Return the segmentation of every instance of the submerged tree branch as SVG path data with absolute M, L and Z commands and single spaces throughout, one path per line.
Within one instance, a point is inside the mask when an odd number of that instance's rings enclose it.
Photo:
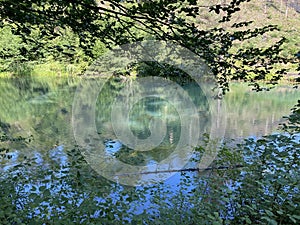
M 153 171 L 149 171 L 137 173 L 127 173 L 117 174 L 114 176 L 127 176 L 134 175 L 151 174 L 166 173 L 183 172 L 201 172 L 206 171 L 221 170 L 234 169 L 243 168 L 246 166 L 239 164 L 232 166 L 222 166 L 216 167 L 198 168 L 191 168 L 175 169 L 169 170 Z

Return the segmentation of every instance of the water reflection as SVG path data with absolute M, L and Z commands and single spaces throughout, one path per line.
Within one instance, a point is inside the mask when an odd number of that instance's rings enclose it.
M 30 78 L 0 79 L 0 124 L 2 132 L 8 133 L 12 136 L 20 136 L 27 137 L 33 134 L 34 140 L 26 145 L 4 142 L 0 146 L 14 148 L 17 153 L 30 154 L 33 150 L 44 156 L 55 146 L 63 145 L 67 148 L 71 148 L 75 144 L 71 125 L 71 109 L 75 90 L 79 81 L 75 79 L 63 78 Z M 145 98 L 135 104 L 129 115 L 129 127 L 133 134 L 143 140 L 151 135 L 149 127 L 153 118 L 157 118 L 167 121 L 165 135 L 160 145 L 151 151 L 137 151 L 124 145 L 115 135 L 111 120 L 111 112 L 112 106 L 125 84 L 114 78 L 110 82 L 106 83 L 97 99 L 95 120 L 98 133 L 98 137 L 92 137 L 100 140 L 99 145 L 105 151 L 125 163 L 136 165 L 150 165 L 160 162 L 172 153 L 182 134 L 182 129 L 177 108 L 181 103 L 169 102 L 163 99 L 163 95 Z M 299 95 L 299 90 L 286 86 L 277 87 L 269 92 L 261 93 L 251 92 L 249 87 L 243 84 L 232 84 L 230 92 L 226 95 L 221 104 L 226 104 L 226 132 L 225 137 L 230 138 L 254 136 L 260 136 L 274 132 L 282 119 L 282 115 L 288 115 L 291 107 L 295 104 Z M 201 134 L 210 132 L 212 121 L 208 106 L 209 102 L 199 87 L 190 82 L 182 87 L 188 94 L 197 108 L 200 121 Z M 90 110 L 90 103 L 86 101 L 81 103 L 86 110 Z M 192 130 L 184 134 L 187 138 L 193 133 Z M 193 115 L 188 113 L 184 116 L 190 119 Z M 112 148 L 110 143 L 104 140 L 115 141 Z
M 186 172 L 184 176 L 180 173 L 172 173 L 173 176 L 158 186 L 130 188 L 137 197 L 129 202 L 124 200 L 123 191 L 128 189 L 128 187 L 110 183 L 101 177 L 96 175 L 86 164 L 78 166 L 82 182 L 86 183 L 84 191 L 74 180 L 72 161 L 75 156 L 71 154 L 75 144 L 71 125 L 71 109 L 75 90 L 78 85 L 77 81 L 61 80 L 47 80 L 47 82 L 33 79 L 28 80 L 9 80 L 0 80 L 0 134 L 5 133 L 12 137 L 33 135 L 34 139 L 30 142 L 21 143 L 5 140 L 1 142 L 1 149 L 10 149 L 6 158 L 1 156 L 0 164 L 1 172 L 1 179 L 5 179 L 10 169 L 24 162 L 24 155 L 35 160 L 30 170 L 38 173 L 38 179 L 29 176 L 34 173 L 22 174 L 23 180 L 13 188 L 23 191 L 16 208 L 21 209 L 27 203 L 29 194 L 35 193 L 41 198 L 40 205 L 33 207 L 29 217 L 34 217 L 41 214 L 44 208 L 48 209 L 48 219 L 53 214 L 67 210 L 54 202 L 66 202 L 70 205 L 79 207 L 87 198 L 98 206 L 92 209 L 93 217 L 106 216 L 103 211 L 120 203 L 123 197 L 124 205 L 130 214 L 139 214 L 146 210 L 153 215 L 157 214 L 161 198 L 170 208 L 173 203 L 167 199 L 181 194 L 185 199 L 181 201 L 187 211 L 195 207 L 189 198 L 195 188 L 206 188 L 202 193 L 210 193 L 203 179 L 204 174 Z M 92 137 L 85 140 L 87 145 L 91 144 L 91 138 L 95 139 L 109 160 L 111 156 L 126 164 L 148 166 L 148 171 L 174 152 L 174 148 L 178 143 L 182 131 L 176 105 L 169 104 L 161 98 L 154 97 L 146 98 L 134 105 L 131 111 L 129 119 L 131 132 L 140 138 L 147 138 L 151 133 L 149 128 L 152 117 L 163 118 L 167 120 L 166 133 L 161 145 L 151 151 L 142 152 L 125 146 L 116 136 L 110 120 L 111 114 L 111 106 L 122 87 L 120 83 L 113 80 L 104 87 L 104 88 L 97 100 L 96 109 L 96 125 L 98 133 L 96 137 Z M 251 92 L 242 84 L 236 84 L 221 102 L 226 105 L 227 120 L 226 137 L 230 138 L 254 136 L 259 136 L 274 132 L 283 115 L 287 115 L 299 97 L 299 91 L 286 87 L 280 87 L 266 93 L 257 93 Z M 199 88 L 192 83 L 182 87 L 189 93 L 200 115 L 201 133 L 209 133 L 212 121 L 210 113 L 207 109 L 206 95 L 199 93 Z M 45 189 L 51 190 L 52 204 L 42 197 Z M 101 189 L 96 195 L 91 197 L 86 193 L 92 193 L 90 188 Z M 232 183 L 228 180 L 226 184 L 233 189 L 240 184 Z M 89 110 L 89 102 L 83 102 L 82 107 Z M 181 154 L 177 154 L 173 161 L 176 166 L 176 157 L 180 158 Z M 112 164 L 118 170 L 118 164 Z M 171 169 L 167 165 L 164 170 Z M 151 179 L 151 175 L 144 179 Z M 95 160 L 100 159 L 96 155 Z M 143 179 L 143 175 L 139 175 Z

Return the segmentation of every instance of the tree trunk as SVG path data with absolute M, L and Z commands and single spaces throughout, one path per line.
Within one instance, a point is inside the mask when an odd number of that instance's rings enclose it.
M 266 15 L 267 11 L 267 0 L 264 0 L 264 12 Z
M 285 17 L 288 18 L 288 2 L 290 1 L 286 0 L 286 6 Z

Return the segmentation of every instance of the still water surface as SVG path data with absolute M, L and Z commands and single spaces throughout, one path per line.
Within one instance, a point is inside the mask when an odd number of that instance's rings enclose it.
M 15 150 L 30 153 L 33 149 L 43 155 L 49 151 L 55 146 L 74 146 L 75 142 L 72 126 L 72 106 L 76 89 L 80 81 L 74 78 L 50 78 L 37 77 L 29 78 L 0 79 L 0 112 L 1 130 L 7 132 L 16 137 L 20 136 L 24 137 L 33 136 L 33 141 Z M 260 136 L 270 134 L 278 129 L 278 124 L 283 121 L 282 117 L 289 114 L 291 109 L 299 97 L 299 90 L 288 86 L 280 86 L 268 92 L 259 93 L 251 91 L 249 86 L 242 84 L 232 84 L 230 92 L 221 100 L 210 99 L 209 96 L 205 96 L 199 87 L 193 84 L 187 84 L 182 87 L 188 94 L 197 108 L 201 133 L 209 133 L 212 125 L 219 118 L 226 118 L 224 138 L 245 138 L 251 136 Z M 149 155 L 145 154 L 145 159 L 141 158 L 141 164 L 148 163 L 145 161 L 161 160 L 172 151 L 172 147 L 176 146 L 180 138 L 182 115 L 178 114 L 179 103 L 165 100 L 166 91 L 162 90 L 160 95 L 147 97 L 136 103 L 127 103 L 133 105 L 129 115 L 128 126 L 134 135 L 141 139 L 145 139 L 151 135 L 149 128 L 150 121 L 154 118 L 158 118 L 166 122 L 166 133 L 160 145 L 162 151 L 158 149 Z M 105 85 L 102 89 L 96 103 L 95 121 L 97 130 L 100 137 L 108 141 L 102 145 L 112 153 L 109 148 L 113 143 L 115 149 L 121 147 L 119 143 L 109 142 L 117 139 L 112 123 L 124 123 L 124 121 L 112 121 L 111 108 L 122 91 L 124 83 L 113 80 Z M 212 118 L 211 109 L 208 104 L 213 104 L 226 106 L 226 111 L 222 111 L 223 115 Z M 124 154 L 120 151 L 120 157 L 126 162 L 127 152 L 134 154 L 133 149 L 124 150 Z M 90 102 L 82 103 L 82 107 L 88 107 Z M 194 116 L 188 114 L 184 117 Z
M 23 156 L 34 157 L 36 164 L 46 168 L 51 168 L 55 165 L 61 167 L 57 172 L 57 177 L 61 176 L 68 170 L 65 166 L 70 161 L 68 153 L 77 145 L 74 136 L 74 115 L 72 111 L 75 93 L 80 83 L 79 78 L 61 78 L 30 77 L 26 78 L 0 79 L 0 131 L 14 137 L 30 137 L 31 141 L 16 143 L 2 142 L 1 147 L 10 149 L 10 159 L 1 159 L 0 172 L 4 173 L 10 168 L 23 160 Z M 124 126 L 128 126 L 129 130 L 140 140 L 144 140 L 153 135 L 150 128 L 152 119 L 161 119 L 165 124 L 165 133 L 158 145 L 149 151 L 142 151 L 124 145 L 118 138 L 113 124 L 121 124 L 125 121 L 112 120 L 112 106 L 120 101 L 120 96 L 129 95 L 123 88 L 131 81 L 121 81 L 117 79 L 112 79 L 104 85 L 97 99 L 82 99 L 82 109 L 89 110 L 91 103 L 95 101 L 95 125 L 98 136 L 84 139 L 88 146 L 98 150 L 107 155 L 108 159 L 113 158 L 122 164 L 144 167 L 156 165 L 171 155 L 173 167 L 163 167 L 167 169 L 175 169 L 182 164 L 181 158 L 188 157 L 180 152 L 172 154 L 181 141 L 192 135 L 193 130 L 187 131 L 182 125 L 182 120 L 187 120 L 194 115 L 187 110 L 183 116 L 178 109 L 181 105 L 180 101 L 166 99 L 169 93 L 166 89 L 156 90 L 159 94 L 146 97 L 137 102 L 130 102 L 130 97 L 125 98 L 123 104 L 134 105 L 130 110 L 128 120 Z M 211 134 L 214 124 L 221 122 L 223 131 L 221 135 L 223 140 L 234 138 L 237 139 L 270 134 L 277 130 L 279 123 L 283 122 L 282 116 L 289 114 L 290 110 L 297 101 L 300 95 L 299 90 L 288 86 L 279 86 L 268 92 L 260 93 L 254 92 L 245 84 L 232 84 L 230 92 L 222 99 L 215 99 L 211 96 L 205 95 L 203 90 L 198 85 L 191 83 L 182 86 L 183 90 L 187 93 L 197 110 L 197 115 L 199 119 L 199 139 L 196 143 L 201 143 L 202 134 Z M 166 180 L 164 185 L 171 185 L 175 194 L 177 188 L 182 181 L 179 172 L 170 178 Z M 108 192 L 107 195 L 112 195 L 114 200 L 118 198 L 115 191 Z M 138 90 L 129 94 L 131 97 L 140 94 Z M 146 199 L 145 207 L 151 205 L 151 199 Z M 68 187 L 56 186 L 54 192 L 58 192 L 62 188 Z M 96 198 L 100 205 L 103 200 L 103 196 Z M 215 112 L 211 113 L 213 105 Z M 122 114 L 125 112 L 121 111 L 116 113 Z M 209 84 L 203 86 L 209 88 Z M 100 165 L 100 169 L 106 169 Z M 97 142 L 92 141 L 97 138 Z M 31 183 L 28 188 L 30 191 Z

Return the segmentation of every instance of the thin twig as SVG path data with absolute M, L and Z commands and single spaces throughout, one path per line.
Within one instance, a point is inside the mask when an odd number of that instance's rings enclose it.
M 218 170 L 233 169 L 242 168 L 246 166 L 238 164 L 237 165 L 231 166 L 222 166 L 216 167 L 198 168 L 192 168 L 176 169 L 168 170 L 152 171 L 148 171 L 136 173 L 127 173 L 117 174 L 114 176 L 121 176 L 138 175 L 149 174 L 166 173 L 183 172 L 194 172 L 207 171 Z

